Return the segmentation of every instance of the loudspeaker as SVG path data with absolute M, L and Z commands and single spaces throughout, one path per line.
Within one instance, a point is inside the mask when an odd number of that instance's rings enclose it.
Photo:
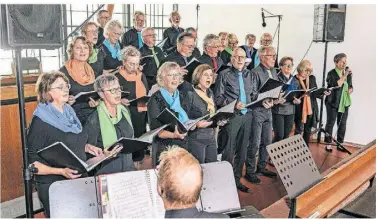
M 345 26 L 346 12 L 346 4 L 330 4 L 328 5 L 315 5 L 314 12 L 314 24 L 313 37 L 313 41 L 318 42 L 340 42 L 344 41 Z
M 1 46 L 5 48 L 42 49 L 52 49 L 62 47 L 62 18 L 61 5 L 32 5 L 20 4 L 18 5 L 1 5 L 1 26 L 2 30 L 1 39 Z

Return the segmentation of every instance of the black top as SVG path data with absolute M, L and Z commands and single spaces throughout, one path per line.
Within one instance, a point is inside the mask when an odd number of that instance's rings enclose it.
M 258 50 L 257 49 L 253 47 L 251 51 L 249 51 L 247 46 L 245 45 L 239 47 L 241 48 L 245 51 L 246 55 L 247 58 L 251 58 L 252 62 L 246 67 L 250 70 L 252 70 L 255 66 L 254 60 Z
M 321 98 L 322 95 L 314 96 L 313 94 L 315 93 L 312 93 L 310 97 L 311 101 L 312 111 L 312 122 L 311 127 L 316 127 L 318 121 L 318 117 L 319 111 L 318 109 L 317 98 Z M 295 120 L 301 121 L 302 119 L 302 112 L 304 99 L 301 99 L 301 104 L 295 105 Z M 317 87 L 315 75 L 310 75 L 309 78 L 309 89 Z M 297 75 L 295 75 L 293 80 L 295 80 L 295 85 L 296 83 L 298 84 L 298 88 L 296 89 L 303 89 L 303 88 L 300 83 L 298 78 Z M 306 85 L 306 80 L 303 80 L 304 84 Z
M 124 87 L 123 88 L 123 91 L 126 91 L 130 92 L 129 96 L 126 98 L 130 100 L 132 99 L 136 99 L 136 82 L 134 81 L 128 81 L 119 73 L 118 73 L 114 75 L 118 78 L 120 86 Z M 146 77 L 143 73 L 141 79 L 146 89 L 146 90 L 147 95 L 149 90 L 147 82 Z
M 240 89 L 238 77 L 238 70 L 233 67 L 224 70 L 219 73 L 216 80 L 214 93 L 215 95 L 215 104 L 220 108 L 225 106 L 235 100 L 239 98 L 240 93 Z M 255 75 L 251 73 L 248 69 L 244 69 L 242 72 L 247 103 L 250 103 L 253 98 L 254 100 L 257 96 L 257 91 Z
M 124 33 L 124 34 L 122 38 L 122 43 L 123 47 L 128 46 L 130 45 L 135 47 L 135 48 L 139 49 L 138 35 L 137 32 L 138 32 L 133 26 L 133 28 Z
M 221 54 L 220 56 L 223 61 L 224 65 L 228 65 L 229 62 L 230 64 L 231 58 L 231 54 L 230 54 L 224 49 L 221 53 Z
M 165 213 L 165 218 L 229 218 L 229 216 L 225 214 L 217 213 L 211 213 L 203 211 L 198 211 L 196 207 L 192 207 L 192 208 L 172 210 L 167 210 Z
M 286 103 L 274 105 L 272 108 L 272 112 L 275 114 L 286 115 L 290 115 L 295 114 L 295 107 L 293 103 L 294 102 L 284 102 Z M 283 82 L 286 83 L 292 78 L 295 76 L 291 75 L 290 76 L 288 79 L 282 72 L 278 74 L 278 80 Z M 291 82 L 295 88 L 296 90 L 298 86 L 299 88 L 299 84 L 297 80 L 292 80 Z
M 116 69 L 117 68 L 122 65 L 122 61 L 112 57 L 111 53 L 105 45 L 103 45 L 103 49 L 105 56 L 104 63 L 104 67 L 103 65 L 104 70 Z
M 86 159 L 85 147 L 88 137 L 87 133 L 83 131 L 81 133 L 77 134 L 69 132 L 64 132 L 57 128 L 49 124 L 44 122 L 38 117 L 34 116 L 31 121 L 28 131 L 27 137 L 29 162 L 32 163 L 36 161 L 44 164 L 49 166 L 50 165 L 37 155 L 37 151 L 46 147 L 56 142 L 62 142 L 76 154 L 81 160 L 85 161 Z M 59 180 L 64 180 L 68 179 L 61 175 L 35 175 L 37 182 L 42 183 L 52 183 Z
M 174 49 L 174 48 L 177 44 L 177 38 L 180 33 L 184 32 L 184 29 L 180 27 L 177 29 L 173 27 L 168 27 L 163 33 L 163 37 L 164 41 L 167 37 L 168 38 L 164 44 L 162 48 L 162 49 L 166 54 L 170 54 Z
M 339 107 L 340 99 L 341 101 L 341 96 L 344 84 L 343 83 L 342 87 L 338 88 L 332 90 L 331 94 L 325 98 L 325 102 L 326 104 L 330 104 L 332 107 L 337 108 Z M 337 82 L 340 78 L 337 73 L 335 69 L 334 69 L 329 72 L 326 79 L 327 85 L 328 88 L 335 87 L 337 87 L 338 86 Z M 347 76 L 347 82 L 349 86 L 349 88 L 353 88 L 352 81 L 352 74 Z
M 95 45 L 100 46 L 102 44 L 105 39 L 104 34 L 104 30 L 103 28 L 99 26 L 98 29 L 98 37 L 97 44 Z
M 71 87 L 69 91 L 69 95 L 73 95 L 74 96 L 81 92 L 85 92 L 94 91 L 94 86 L 93 88 L 94 83 L 84 86 L 81 85 L 75 81 L 73 79 L 69 74 L 65 66 L 64 66 L 58 71 L 60 71 L 66 75 L 69 80 L 69 82 L 71 85 Z M 72 106 L 72 107 L 75 111 L 77 116 L 82 124 L 85 124 L 87 118 L 97 109 L 95 108 L 90 107 L 88 102 L 75 102 Z
M 163 124 L 157 118 L 158 115 L 166 108 L 170 109 L 170 107 L 163 97 L 160 91 L 158 89 L 151 97 L 149 101 L 147 106 L 148 110 L 147 109 L 148 114 L 150 129 L 152 130 L 161 127 Z M 187 142 L 186 138 L 182 140 L 180 139 L 162 139 L 157 136 L 156 141 L 166 145 L 171 145 L 175 144 L 184 147 L 186 147 Z M 181 93 L 180 94 L 180 101 L 182 108 L 184 104 L 185 104 L 184 99 Z M 167 131 L 174 132 L 175 127 L 170 126 L 166 129 Z
M 196 47 L 195 46 L 192 53 L 192 57 L 195 57 L 197 59 L 201 57 L 201 55 L 200 50 Z
M 182 67 L 187 65 L 191 60 L 193 57 L 194 56 L 187 57 L 187 64 L 185 61 L 182 55 L 177 51 L 171 53 L 166 57 L 164 58 L 160 64 L 160 66 L 164 63 L 168 61 L 172 62 L 176 62 L 178 65 Z
M 88 143 L 94 145 L 103 149 L 104 148 L 101 131 L 99 118 L 98 113 L 96 110 L 93 114 L 91 114 L 86 123 L 84 127 L 85 132 L 88 134 Z M 133 136 L 133 131 L 132 127 L 125 118 L 122 112 L 122 117 L 120 121 L 118 123 L 114 125 L 118 139 L 122 137 L 132 138 Z
M 89 63 L 93 70 L 94 70 L 96 78 L 101 75 L 103 74 L 104 62 L 105 57 L 105 53 L 103 49 L 103 45 L 97 46 L 98 45 L 93 46 L 98 49 L 97 57 L 97 61 L 93 63 Z
M 200 57 L 199 57 L 198 61 L 199 61 L 204 64 L 209 64 L 213 69 L 214 67 L 214 65 L 212 59 L 209 55 L 204 52 L 202 53 L 204 54 Z M 224 63 L 222 59 L 218 56 L 215 57 L 215 58 L 217 65 L 218 68 L 220 68 L 220 66 L 224 65 Z
M 143 74 L 148 77 L 154 77 L 157 75 L 157 71 L 158 67 L 157 66 L 154 58 L 152 57 L 142 58 L 146 56 L 153 55 L 151 50 L 145 43 L 139 50 L 141 54 L 140 66 L 141 65 L 143 65 Z M 165 57 L 160 47 L 154 46 L 154 52 L 157 53 L 156 56 L 160 63 Z

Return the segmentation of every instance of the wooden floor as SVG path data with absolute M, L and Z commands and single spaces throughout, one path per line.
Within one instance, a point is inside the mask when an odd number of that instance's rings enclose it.
M 249 193 L 238 192 L 241 206 L 246 206 L 251 205 L 260 211 L 276 202 L 287 194 L 283 185 L 279 177 L 275 178 L 270 178 L 262 176 L 260 178 L 263 184 L 257 185 L 247 182 L 243 177 L 240 181 L 250 189 Z M 340 161 L 347 156 L 349 156 L 348 154 L 336 150 L 336 147 L 333 147 L 333 152 L 329 153 L 324 150 L 325 146 L 321 144 L 311 143 L 309 148 L 312 154 L 312 156 L 318 168 L 321 173 L 328 169 Z M 138 164 L 134 163 L 139 170 L 152 168 L 151 157 L 147 156 L 142 162 Z M 359 148 L 348 145 L 344 145 L 349 151 L 353 152 L 359 149 Z M 269 170 L 276 171 L 274 167 L 268 165 L 267 167 Z M 38 217 L 43 217 L 43 212 L 35 216 Z M 245 168 L 243 173 L 245 175 Z

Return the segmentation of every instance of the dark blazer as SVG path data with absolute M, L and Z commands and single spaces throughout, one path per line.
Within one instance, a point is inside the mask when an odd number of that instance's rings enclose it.
M 141 54 L 141 58 L 140 63 L 143 67 L 143 73 L 146 77 L 148 82 L 149 89 L 150 88 L 155 84 L 156 84 L 156 79 L 157 71 L 159 66 L 157 66 L 155 61 L 153 57 L 150 57 L 142 58 L 146 56 L 152 55 L 152 51 L 145 43 L 139 50 Z M 165 57 L 163 52 L 160 47 L 154 46 L 153 48 L 160 63 Z
M 104 30 L 103 28 L 99 26 L 98 29 L 98 37 L 97 44 L 95 45 L 100 46 L 102 44 L 105 39 L 104 34 Z
M 168 61 L 172 62 L 176 62 L 180 67 L 181 65 L 181 67 L 186 65 L 185 61 L 183 57 L 178 51 L 174 51 L 164 58 L 160 64 L 160 66 L 164 63 Z M 193 57 L 194 56 L 189 56 L 191 57 L 187 57 L 187 62 L 190 62 Z
M 254 60 L 258 50 L 257 49 L 253 47 L 251 54 L 251 55 L 252 56 L 248 57 L 247 46 L 245 45 L 239 47 L 242 48 L 245 52 L 246 53 L 246 57 L 250 58 L 251 58 L 252 62 L 247 66 L 247 69 L 252 70 L 255 66 Z
M 177 210 L 167 210 L 165 213 L 165 218 L 229 218 L 229 216 L 225 214 L 217 213 L 211 213 L 203 211 L 198 211 L 196 207 L 192 207 L 194 208 L 181 209 Z
M 163 37 L 164 41 L 167 37 L 168 38 L 167 40 L 164 44 L 162 48 L 163 51 L 167 54 L 169 54 L 174 51 L 174 48 L 177 44 L 177 38 L 180 33 L 184 32 L 184 29 L 180 27 L 179 26 L 178 30 L 173 27 L 168 27 L 163 33 Z
M 340 101 L 343 88 L 344 85 L 341 86 L 343 87 L 337 88 L 332 90 L 331 94 L 325 98 L 325 103 L 330 105 L 335 108 L 338 108 L 339 106 Z M 326 79 L 327 85 L 328 88 L 335 87 L 339 86 L 338 85 L 337 82 L 340 78 L 337 73 L 335 69 L 332 69 L 328 74 Z M 352 79 L 352 74 L 347 76 L 347 82 L 349 86 L 349 88 L 353 88 Z
M 210 65 L 213 69 L 214 67 L 213 62 L 211 57 L 207 54 L 204 51 L 203 54 L 201 57 L 199 57 L 198 61 L 202 62 L 201 63 Z M 216 57 L 215 58 L 217 65 L 217 67 L 220 68 L 220 66 L 224 65 L 224 63 L 222 59 L 218 56 Z
M 112 57 L 111 53 L 110 52 L 107 47 L 103 45 L 103 50 L 105 55 L 103 69 L 106 70 L 115 69 L 122 65 L 122 61 Z M 122 45 L 120 45 L 121 47 L 122 50 Z
M 229 62 L 230 64 L 231 58 L 231 54 L 230 54 L 224 49 L 221 53 L 221 54 L 220 56 L 223 61 L 224 65 L 228 65 Z
M 135 47 L 135 48 L 139 49 L 138 35 L 137 32 L 138 32 L 133 26 L 133 28 L 124 33 L 124 34 L 122 38 L 122 43 L 123 47 L 128 46 L 130 45 Z
M 295 105 L 292 103 L 294 102 L 284 102 L 286 103 L 274 105 L 272 108 L 272 113 L 276 114 L 285 115 L 290 115 L 295 114 Z M 295 77 L 292 75 L 290 75 L 290 78 L 286 78 L 284 74 L 285 73 L 280 72 L 278 75 L 278 79 L 283 82 L 286 83 L 290 80 L 292 79 L 291 84 L 293 86 L 294 86 L 296 90 L 299 86 L 300 86 L 298 81 L 291 78 Z
M 90 65 L 93 69 L 95 73 L 96 77 L 97 77 L 103 74 L 104 64 L 105 57 L 106 55 L 103 49 L 103 45 L 98 46 L 96 45 L 94 46 L 98 49 L 97 60 L 97 61 L 93 63 L 89 63 Z
M 197 60 L 200 56 L 201 58 L 201 55 L 200 50 L 196 47 L 194 47 L 194 49 L 192 53 L 192 56 L 196 58 Z

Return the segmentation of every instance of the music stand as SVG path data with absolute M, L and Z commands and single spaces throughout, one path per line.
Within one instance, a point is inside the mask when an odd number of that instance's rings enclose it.
M 296 198 L 301 194 L 322 180 L 322 178 L 320 174 L 309 149 L 301 135 L 296 135 L 291 137 L 267 146 L 267 150 L 271 158 L 287 192 L 288 196 L 291 200 L 291 204 L 289 216 L 291 218 L 295 217 L 296 207 Z

